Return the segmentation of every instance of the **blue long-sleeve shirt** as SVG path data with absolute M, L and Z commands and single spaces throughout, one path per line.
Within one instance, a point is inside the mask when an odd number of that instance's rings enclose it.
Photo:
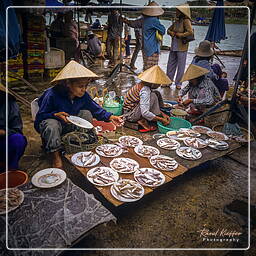
M 102 121 L 108 121 L 112 113 L 106 111 L 100 106 L 91 98 L 87 92 L 81 97 L 75 97 L 72 101 L 66 94 L 62 94 L 57 91 L 53 88 L 47 89 L 42 96 L 38 99 L 39 110 L 36 116 L 34 125 L 36 130 L 39 132 L 39 125 L 43 120 L 50 119 L 56 119 L 62 122 L 59 118 L 55 117 L 54 114 L 60 112 L 65 112 L 71 115 L 78 115 L 80 110 L 89 110 L 92 114 L 95 119 Z
M 134 28 L 142 28 L 143 34 L 143 49 L 145 53 L 147 56 L 151 56 L 155 53 L 160 53 L 160 45 L 156 37 L 156 31 L 159 31 L 160 34 L 164 35 L 166 31 L 165 27 L 162 25 L 157 17 L 145 16 L 142 17 L 136 20 L 130 20 L 126 23 L 130 26 Z

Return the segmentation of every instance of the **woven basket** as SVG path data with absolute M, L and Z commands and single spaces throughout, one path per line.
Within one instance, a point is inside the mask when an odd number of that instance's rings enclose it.
M 67 154 L 73 154 L 79 152 L 89 151 L 94 149 L 95 148 L 99 145 L 103 144 L 103 137 L 98 137 L 98 139 L 95 143 L 91 143 L 89 144 L 84 142 L 82 138 L 82 134 L 83 133 L 75 131 L 77 132 L 71 132 L 66 134 L 62 139 L 62 141 L 64 145 L 65 150 Z
M 223 106 L 219 109 L 217 111 L 213 112 L 214 114 L 204 117 L 204 125 L 212 128 L 214 126 L 217 124 L 219 125 L 223 125 L 228 121 L 229 115 L 230 112 L 228 111 L 223 112 L 219 113 L 221 111 L 225 110 L 229 110 L 229 106 L 228 105 L 224 105 L 226 106 Z

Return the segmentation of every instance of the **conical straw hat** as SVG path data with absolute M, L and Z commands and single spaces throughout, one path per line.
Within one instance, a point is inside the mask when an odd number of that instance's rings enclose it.
M 164 12 L 164 11 L 160 6 L 159 8 L 159 4 L 154 1 L 153 1 L 151 2 L 147 5 L 147 6 L 142 9 L 142 13 L 143 15 L 152 16 L 159 16 L 163 14 Z
M 82 65 L 75 61 L 71 60 L 58 74 L 51 82 L 51 83 L 55 83 L 54 82 L 66 79 L 77 78 L 96 78 L 100 77 L 93 72 L 86 68 Z
M 138 78 L 143 81 L 146 82 L 154 84 L 168 84 L 172 83 L 172 82 L 162 69 L 157 65 L 155 65 L 141 73 L 142 74 L 138 75 Z
M 193 64 L 190 64 L 182 78 L 180 82 L 188 81 L 195 78 L 202 76 L 210 72 L 209 71 L 209 70 Z
M 190 9 L 188 4 L 184 4 L 182 5 L 176 6 L 177 9 L 190 19 L 191 19 L 191 14 Z

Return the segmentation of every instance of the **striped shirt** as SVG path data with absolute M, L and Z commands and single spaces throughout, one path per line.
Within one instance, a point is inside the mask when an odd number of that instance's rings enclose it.
M 211 80 L 209 78 L 205 77 L 201 83 L 197 86 L 191 86 L 190 84 L 186 85 L 183 89 L 180 90 L 179 95 L 179 96 L 183 96 L 182 97 L 188 93 L 188 95 L 189 99 L 193 99 L 193 103 L 196 105 L 212 105 L 220 100 L 221 98 L 220 94 L 218 90 Z
M 124 100 L 124 109 L 131 110 L 139 104 L 140 100 L 140 92 L 143 87 L 143 85 L 142 83 L 138 83 L 129 90 L 126 94 Z

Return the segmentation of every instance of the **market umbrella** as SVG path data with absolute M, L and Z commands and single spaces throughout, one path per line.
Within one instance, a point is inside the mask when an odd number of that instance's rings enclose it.
M 225 23 L 224 15 L 225 16 L 224 12 L 224 8 L 215 8 L 213 15 L 212 20 L 209 26 L 207 34 L 205 38 L 205 40 L 207 40 L 211 42 L 218 43 L 222 40 L 225 40 L 226 38 Z M 217 2 L 216 6 L 224 6 L 224 1 L 222 0 L 217 0 Z

